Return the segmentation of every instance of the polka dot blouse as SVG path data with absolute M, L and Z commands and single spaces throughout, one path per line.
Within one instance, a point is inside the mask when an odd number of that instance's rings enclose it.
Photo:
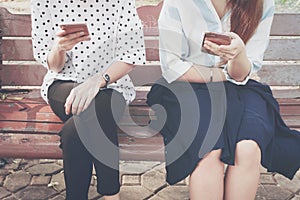
M 36 60 L 45 66 L 48 70 L 47 74 L 45 75 L 43 84 L 41 90 L 42 97 L 47 101 L 47 97 L 48 87 L 52 84 L 54 80 L 71 80 L 80 83 L 84 82 L 86 79 L 98 73 L 103 73 L 110 65 L 113 61 L 122 61 L 131 64 L 139 65 L 145 63 L 145 52 L 142 26 L 137 14 L 134 0 L 31 0 L 33 53 Z M 66 62 L 61 72 L 57 73 L 49 70 L 47 62 L 47 58 L 55 39 L 56 32 L 60 30 L 59 25 L 69 23 L 86 23 L 90 33 L 91 40 L 79 43 L 71 50 L 66 52 Z M 135 97 L 135 92 L 133 84 L 129 76 L 127 75 L 108 86 L 122 93 L 128 103 L 132 101 Z

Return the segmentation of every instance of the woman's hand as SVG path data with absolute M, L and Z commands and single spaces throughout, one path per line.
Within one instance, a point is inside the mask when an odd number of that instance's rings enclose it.
M 226 61 L 232 60 L 238 57 L 241 53 L 246 51 L 245 49 L 245 45 L 241 38 L 236 34 L 232 32 L 228 32 L 230 33 L 225 33 L 232 38 L 231 43 L 230 45 L 219 45 L 209 41 L 205 40 L 204 43 L 204 47 L 222 58 Z
M 56 34 L 57 38 L 56 37 L 54 48 L 55 48 L 59 51 L 68 51 L 72 49 L 76 44 L 83 41 L 87 41 L 91 39 L 89 35 L 85 36 L 85 33 L 83 32 L 78 32 L 67 34 L 63 29 Z
M 101 85 L 104 85 L 104 79 L 103 79 L 101 74 L 100 75 L 99 73 L 89 78 L 84 82 L 72 89 L 69 95 L 66 100 L 65 107 L 65 111 L 67 115 L 71 114 L 78 115 L 88 107 L 99 91 Z
M 68 51 L 72 49 L 76 44 L 82 41 L 85 41 L 90 40 L 90 36 L 84 36 L 84 32 L 78 32 L 70 34 L 66 34 L 66 32 L 62 30 L 56 34 L 57 36 L 53 46 L 50 53 L 48 55 L 47 62 L 48 60 L 49 69 L 57 73 L 59 73 L 63 68 L 65 64 L 66 60 L 66 51 Z

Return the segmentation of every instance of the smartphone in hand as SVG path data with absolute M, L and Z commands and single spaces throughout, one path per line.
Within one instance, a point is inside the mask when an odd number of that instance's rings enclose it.
M 204 47 L 204 41 L 206 40 L 215 43 L 219 45 L 230 45 L 231 41 L 231 37 L 227 35 L 221 33 L 211 32 L 206 32 L 203 39 L 201 51 L 207 53 L 214 55 L 216 55 L 215 54 Z
M 83 23 L 78 23 L 76 24 L 62 24 L 61 23 L 60 28 L 66 32 L 66 34 L 74 33 L 79 32 L 84 32 L 84 35 L 82 36 L 88 36 L 89 34 L 89 33 L 88 29 L 87 24 Z

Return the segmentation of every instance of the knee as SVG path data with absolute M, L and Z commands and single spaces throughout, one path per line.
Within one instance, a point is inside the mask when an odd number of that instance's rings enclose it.
M 261 157 L 261 153 L 260 149 L 258 145 L 255 141 L 251 140 L 244 140 L 242 141 L 237 143 L 236 150 L 235 160 L 236 164 L 251 166 L 251 167 L 260 165 Z
M 80 139 L 76 130 L 76 127 L 73 118 L 71 118 L 65 123 L 59 134 L 61 138 L 61 145 L 62 147 L 73 146 L 77 146 L 80 141 Z
M 206 169 L 214 171 L 220 170 L 223 171 L 224 167 L 224 165 L 222 161 L 220 160 L 221 150 L 214 150 L 206 155 L 199 163 L 197 167 L 199 169 Z

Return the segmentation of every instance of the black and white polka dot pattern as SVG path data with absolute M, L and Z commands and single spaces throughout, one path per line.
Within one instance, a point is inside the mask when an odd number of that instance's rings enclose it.
M 65 65 L 63 69 L 60 73 L 56 73 L 49 70 L 45 77 L 42 87 L 42 96 L 47 102 L 47 94 L 48 88 L 55 79 L 66 80 L 72 80 L 80 83 L 97 73 L 103 73 L 110 65 L 113 61 L 122 61 L 127 63 L 139 65 L 145 63 L 145 52 L 142 26 L 137 14 L 134 0 L 89 0 L 85 1 L 81 0 L 31 0 L 32 24 L 32 36 L 34 57 L 48 69 L 47 58 L 55 39 L 55 34 L 59 29 L 59 24 L 74 23 L 87 23 L 90 34 L 91 40 L 79 43 L 72 50 L 67 53 L 67 57 Z M 109 87 L 115 89 L 123 94 L 128 103 L 134 99 L 135 95 L 134 86 L 128 75 L 126 75 L 114 83 L 109 85 Z

